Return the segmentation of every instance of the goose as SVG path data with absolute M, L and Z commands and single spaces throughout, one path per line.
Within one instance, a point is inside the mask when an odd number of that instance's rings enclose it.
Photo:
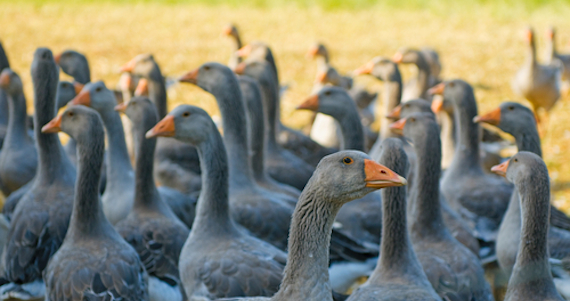
M 25 96 L 23 92 L 23 84 L 18 74 L 6 67 L 0 75 L 0 88 L 6 93 L 8 102 L 9 114 L 9 120 L 6 134 L 0 155 L 0 181 L 2 193 L 6 196 L 19 189 L 31 180 L 36 175 L 37 161 L 37 153 L 33 139 L 27 134 L 27 108 Z
M 427 90 L 432 86 L 430 80 L 431 73 L 430 66 L 423 52 L 419 50 L 407 48 L 399 49 L 392 59 L 395 63 L 402 64 L 414 64 L 417 68 L 418 72 L 416 77 L 407 82 L 403 89 L 402 100 L 404 102 L 408 100 L 417 98 L 430 99 L 430 95 L 427 94 Z
M 158 122 L 157 110 L 147 97 L 134 97 L 128 103 L 124 103 L 114 108 L 128 116 L 132 123 L 136 147 L 136 179 L 134 201 L 134 206 L 126 218 L 117 223 L 116 227 L 117 231 L 138 253 L 149 275 L 149 296 L 151 300 L 166 300 L 171 301 L 182 300 L 178 264 L 180 253 L 189 233 L 188 227 L 182 223 L 162 198 L 155 185 L 152 172 L 153 166 L 154 149 L 156 145 L 156 138 L 145 139 L 145 134 Z
M 477 115 L 477 105 L 472 87 L 467 82 L 460 80 L 453 80 L 441 83 L 430 89 L 430 93 L 443 95 L 444 101 L 449 101 L 453 106 L 458 140 L 455 155 L 450 166 L 446 171 L 441 181 L 441 191 L 448 202 L 458 213 L 471 223 L 470 227 L 476 231 L 476 236 L 485 241 L 495 241 L 497 230 L 506 210 L 513 190 L 512 186 L 496 176 L 484 173 L 480 165 L 479 148 L 479 125 L 473 122 L 473 118 Z
M 46 288 L 46 300 L 92 300 L 96 299 L 123 300 L 149 300 L 148 295 L 147 273 L 136 252 L 116 231 L 104 215 L 99 197 L 99 183 L 104 151 L 104 133 L 102 121 L 96 111 L 82 106 L 72 106 L 41 128 L 43 133 L 56 133 L 63 130 L 76 140 L 78 153 L 78 175 L 75 195 L 69 228 L 61 246 L 49 261 L 43 275 Z
M 406 219 L 406 189 L 402 187 L 394 187 L 382 190 L 383 208 L 383 228 L 381 248 L 377 266 L 366 282 L 350 295 L 347 301 L 388 300 L 416 300 L 435 301 L 441 299 L 434 290 L 420 264 L 414 251 L 408 235 Z M 408 162 L 402 141 L 396 138 L 388 138 L 382 141 L 380 163 L 398 174 L 405 174 L 408 167 Z
M 526 28 L 527 53 L 524 63 L 516 74 L 512 82 L 513 91 L 517 94 L 523 97 L 530 102 L 535 113 L 541 108 L 548 112 L 560 98 L 560 83 L 562 66 L 556 66 L 542 65 L 537 62 L 536 55 L 536 47 L 534 31 L 530 28 Z
M 557 291 L 551 275 L 548 259 L 548 248 L 547 244 L 550 194 L 550 185 L 547 168 L 543 160 L 537 154 L 521 151 L 509 160 L 492 168 L 494 172 L 507 178 L 510 182 L 514 183 L 520 197 L 520 207 L 522 215 L 522 229 L 520 235 L 519 249 L 513 271 L 509 281 L 505 298 L 506 301 L 555 300 L 560 301 L 564 300 Z
M 74 201 L 76 171 L 74 166 L 66 155 L 56 134 L 41 133 L 41 128 L 55 116 L 58 75 L 59 70 L 54 60 L 52 52 L 46 48 L 39 48 L 35 51 L 31 71 L 35 98 L 34 103 L 34 129 L 36 148 L 38 152 L 38 166 L 36 175 L 29 188 L 20 199 L 12 216 L 10 229 L 2 257 L 2 267 L 0 283 L 8 283 L 0 287 L 0 298 L 4 299 L 15 298 L 23 298 L 27 299 L 40 298 L 44 295 L 44 285 L 41 281 L 42 273 L 46 267 L 49 260 L 61 245 L 67 232 Z
M 155 158 L 155 179 L 162 185 L 176 189 L 186 194 L 190 194 L 200 189 L 199 165 L 198 158 L 196 151 L 192 146 L 180 142 L 174 139 L 166 139 L 158 139 Z M 167 112 L 167 95 L 165 79 L 157 62 L 152 54 L 142 54 L 137 56 L 121 67 L 121 71 L 127 72 L 139 78 L 146 79 L 141 83 L 139 79 L 137 86 L 146 84 L 151 101 L 157 106 L 159 118 L 163 118 Z
M 493 300 L 490 288 L 484 277 L 484 271 L 478 258 L 475 254 L 455 239 L 450 233 L 442 218 L 439 191 L 439 177 L 441 170 L 441 145 L 438 126 L 432 114 L 420 113 L 414 113 L 390 126 L 396 130 L 403 132 L 404 136 L 412 141 L 417 157 L 414 186 L 410 192 L 408 211 L 410 237 L 414 249 L 427 277 L 435 290 L 444 300 Z
M 224 27 L 222 34 L 232 39 L 232 41 L 234 44 L 234 48 L 230 57 L 230 59 L 228 62 L 228 67 L 233 68 L 237 67 L 237 65 L 243 61 L 242 57 L 238 56 L 236 52 L 243 47 L 239 32 L 235 24 L 229 24 Z
M 476 117 L 474 121 L 487 123 L 498 127 L 502 130 L 514 136 L 517 144 L 518 150 L 532 152 L 538 156 L 542 156 L 540 141 L 533 112 L 523 105 L 512 102 L 504 102 L 496 109 L 486 114 Z M 520 198 L 518 192 L 514 191 L 507 210 L 499 229 L 496 246 L 498 263 L 507 277 L 511 275 L 516 261 L 521 236 L 522 222 Z M 555 260 L 563 260 L 570 255 L 570 233 L 567 229 L 559 228 L 557 224 L 567 225 L 568 217 L 551 205 L 550 210 L 551 214 L 550 221 L 551 226 L 548 231 L 548 247 L 551 259 Z M 563 275 L 559 276 L 554 267 L 555 283 L 565 283 Z
M 481 251 L 479 244 L 472 231 L 457 212 L 451 208 L 444 196 L 440 193 L 440 203 L 443 220 L 453 237 L 469 249 L 475 254 L 479 256 L 488 258 L 490 249 Z M 398 120 L 409 116 L 415 113 L 425 113 L 429 115 L 434 115 L 431 109 L 431 105 L 428 101 L 421 99 L 414 99 L 399 105 L 389 114 L 389 117 Z
M 342 151 L 323 157 L 313 176 L 303 191 L 295 210 L 291 225 L 291 236 L 288 249 L 289 253 L 282 284 L 273 297 L 233 298 L 225 299 L 229 301 L 256 301 L 315 300 L 332 301 L 333 299 L 327 267 L 328 263 L 328 255 L 326 248 L 330 241 L 334 218 L 339 209 L 345 204 L 356 198 L 360 198 L 377 189 L 406 185 L 406 180 L 388 168 L 373 161 L 364 153 L 357 151 Z
M 213 122 L 207 113 L 201 109 L 190 105 L 181 105 L 176 108 L 146 134 L 146 138 L 159 137 L 173 137 L 187 143 L 191 143 L 197 148 L 200 159 L 203 181 L 203 187 L 198 201 L 195 221 L 181 252 L 179 265 L 180 277 L 186 296 L 191 300 L 202 298 L 215 298 L 258 295 L 272 295 L 278 289 L 286 259 L 285 253 L 270 244 L 252 236 L 233 221 L 229 197 L 230 193 L 231 165 L 228 171 L 229 161 L 222 138 Z
M 8 122 L 9 115 L 8 102 L 6 93 L 0 88 L 0 150 L 2 147 L 3 141 L 6 134 Z M 6 52 L 1 42 L 0 43 L 0 72 L 6 68 L 10 67 L 9 61 L 7 57 Z
M 123 127 L 119 113 L 114 110 L 117 103 L 113 92 L 107 88 L 103 81 L 99 81 L 86 85 L 82 91 L 70 102 L 73 104 L 91 107 L 99 113 L 104 123 L 108 139 L 108 160 L 110 164 L 107 169 L 109 177 L 109 184 L 102 197 L 103 210 L 108 220 L 114 225 L 125 218 L 130 213 L 133 206 L 135 195 L 135 175 L 128 154 Z M 191 227 L 193 221 L 195 200 L 174 189 L 166 187 L 159 187 L 158 190 L 162 198 L 188 227 Z

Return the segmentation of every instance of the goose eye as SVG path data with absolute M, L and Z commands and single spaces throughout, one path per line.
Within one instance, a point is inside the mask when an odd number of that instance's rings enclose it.
M 103 89 L 101 87 L 97 87 L 96 90 L 96 92 L 99 92 Z
M 346 158 L 342 158 L 344 159 L 342 160 L 344 164 L 349 165 L 353 163 L 354 162 L 352 158 L 348 157 L 344 157 Z
M 409 106 L 411 105 L 408 104 L 404 105 L 404 107 L 409 108 Z
M 204 66 L 205 71 L 206 70 L 210 70 L 210 66 Z
M 410 120 L 411 122 L 415 122 L 417 120 L 415 118 L 411 118 Z
M 518 159 L 516 158 L 514 158 L 514 162 L 518 162 Z
M 509 108 L 508 109 L 512 111 L 513 109 L 514 111 L 514 106 L 509 106 Z
M 62 86 L 63 88 L 67 88 L 68 86 L 68 84 L 67 83 L 63 83 Z
M 69 112 L 66 114 L 70 117 L 73 117 L 74 115 L 74 113 L 73 112 Z
M 455 83 L 453 82 L 449 82 L 448 85 L 450 87 L 454 87 Z
M 189 117 L 190 116 L 190 112 L 185 112 L 181 115 L 184 117 Z
M 331 95 L 331 91 L 327 91 L 326 90 L 325 95 L 330 96 Z

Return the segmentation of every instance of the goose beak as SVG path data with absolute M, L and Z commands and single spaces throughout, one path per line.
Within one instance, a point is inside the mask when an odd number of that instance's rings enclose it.
M 228 26 L 225 26 L 222 33 L 224 34 L 222 35 L 230 36 L 232 33 L 232 26 L 230 25 L 226 25 Z
M 56 63 L 57 64 L 59 65 L 62 53 L 57 54 L 54 58 L 54 59 Z
M 182 82 L 194 84 L 196 85 L 197 83 L 197 79 L 199 71 L 199 69 L 198 68 L 189 72 L 178 79 L 179 82 Z
M 311 47 L 306 54 L 306 57 L 310 59 L 314 58 L 318 52 L 318 46 L 311 46 Z
M 168 115 L 165 117 L 151 129 L 147 132 L 145 136 L 147 139 L 161 136 L 162 137 L 171 137 L 175 135 L 175 129 L 174 116 L 170 115 Z
M 3 87 L 7 87 L 10 83 L 10 72 L 7 70 L 0 74 L 0 86 Z
M 245 57 L 249 56 L 252 50 L 252 46 L 248 44 L 239 49 L 236 53 L 237 56 L 240 57 Z
M 403 60 L 403 54 L 398 52 L 399 53 L 397 53 L 393 56 L 392 61 L 396 63 L 401 63 Z
M 401 111 L 401 105 L 399 105 L 395 107 L 386 117 L 387 118 L 396 120 L 400 119 Z
M 132 60 L 123 65 L 120 70 L 122 72 L 132 72 L 134 69 L 136 65 L 136 61 L 137 60 L 133 59 Z
M 315 81 L 317 83 L 325 83 L 327 79 L 327 73 L 325 72 L 321 72 L 317 74 Z
M 395 133 L 402 135 L 403 135 L 404 128 L 406 123 L 407 118 L 403 118 L 393 123 L 389 126 L 391 130 Z
M 244 62 L 240 62 L 234 69 L 234 73 L 238 74 L 239 75 L 243 75 L 245 72 L 246 67 L 246 63 Z
M 429 95 L 443 95 L 445 88 L 445 83 L 442 82 L 442 83 L 436 85 L 429 89 L 427 92 Z
M 78 95 L 82 90 L 84 86 L 83 84 L 79 83 L 74 81 L 73 84 L 76 95 Z
M 491 169 L 491 171 L 501 176 L 505 177 L 509 164 L 510 160 L 508 160 L 498 165 L 493 166 Z
M 479 116 L 475 116 L 473 120 L 474 123 L 484 122 L 495 126 L 498 126 L 501 120 L 501 112 L 500 108 L 496 108 L 496 109 L 486 114 Z
M 56 133 L 61 131 L 61 126 L 62 116 L 64 115 L 60 115 L 58 116 L 57 116 L 48 123 L 42 127 L 41 132 L 44 133 Z
M 407 180 L 401 176 L 400 176 L 388 168 L 382 165 L 371 160 L 365 159 L 364 162 L 364 167 L 366 187 L 374 188 L 378 189 L 388 187 L 403 186 L 407 184 Z
M 435 114 L 439 113 L 442 110 L 443 106 L 443 100 L 439 97 L 437 97 L 432 100 L 431 109 Z
M 371 74 L 373 70 L 374 66 L 374 63 L 371 61 L 367 63 L 356 69 L 353 73 L 355 76 L 360 75 L 367 74 Z
M 126 110 L 128 105 L 128 102 L 124 102 L 119 104 L 114 107 L 114 110 L 121 113 L 125 113 Z
M 300 105 L 295 109 L 299 110 L 305 110 L 318 111 L 319 105 L 319 98 L 318 94 L 314 94 L 316 95 L 311 96 L 308 98 Z
M 72 99 L 70 103 L 73 105 L 83 105 L 89 107 L 90 105 L 90 92 L 87 90 L 82 90 L 76 97 Z
M 146 78 L 141 78 L 139 81 L 134 93 L 135 96 L 139 96 L 148 94 L 148 80 L 144 79 Z

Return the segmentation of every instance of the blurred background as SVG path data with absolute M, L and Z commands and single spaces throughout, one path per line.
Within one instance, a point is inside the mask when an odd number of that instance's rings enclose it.
M 388 0 L 379 2 L 368 0 L 259 0 L 135 1 L 55 0 L 51 1 L 29 0 L 0 0 L 0 38 L 7 52 L 12 68 L 22 76 L 30 112 L 33 100 L 30 69 L 33 53 L 38 46 L 49 47 L 55 54 L 70 48 L 86 54 L 90 64 L 93 80 L 104 80 L 108 87 L 114 88 L 120 76 L 119 67 L 139 53 L 152 53 L 167 77 L 176 77 L 208 61 L 227 62 L 233 48 L 232 42 L 220 33 L 227 23 L 238 25 L 244 43 L 260 40 L 268 43 L 274 51 L 282 83 L 290 86 L 282 101 L 282 120 L 289 126 L 300 129 L 309 122 L 312 114 L 293 110 L 310 94 L 315 75 L 315 62 L 304 57 L 308 48 L 318 40 L 328 46 L 334 66 L 346 74 L 378 55 L 390 57 L 401 47 L 432 47 L 439 52 L 443 67 L 442 74 L 443 79 L 463 78 L 474 86 L 481 113 L 487 112 L 506 100 L 526 103 L 512 92 L 510 83 L 525 56 L 524 29 L 529 25 L 535 27 L 540 61 L 545 57 L 546 30 L 550 25 L 557 28 L 557 45 L 560 52 L 570 52 L 570 0 L 475 0 L 469 1 L 447 0 Z M 565 95 L 552 111 L 546 135 L 542 137 L 544 157 L 553 180 L 554 204 L 570 214 L 570 109 L 569 96 Z M 212 96 L 191 85 L 173 85 L 168 90 L 169 110 L 182 103 L 199 105 L 213 115 L 218 115 L 216 103 Z M 358 77 L 357 81 L 375 91 L 381 91 L 381 84 L 370 77 Z M 400 65 L 406 81 L 416 72 L 407 65 Z

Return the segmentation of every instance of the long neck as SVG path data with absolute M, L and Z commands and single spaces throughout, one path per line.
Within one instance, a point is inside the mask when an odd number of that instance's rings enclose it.
M 264 159 L 265 132 L 263 107 L 260 99 L 257 98 L 252 100 L 248 100 L 247 107 L 249 131 L 251 153 L 250 157 L 253 175 L 257 179 L 265 178 Z
M 318 190 L 316 181 L 310 181 L 305 188 L 301 195 L 292 218 L 288 248 L 289 255 L 281 287 L 276 296 L 284 295 L 292 297 L 302 297 L 303 300 L 332 300 L 332 292 L 330 284 L 328 271 L 330 238 L 334 219 L 340 207 L 327 200 L 323 199 L 323 191 Z M 323 299 L 323 292 L 328 290 L 331 295 Z M 302 300 L 300 298 L 290 300 Z
M 157 65 L 149 77 L 148 89 L 149 93 L 149 97 L 156 107 L 161 120 L 167 113 L 167 95 L 165 83 L 165 80 Z
M 412 187 L 413 193 L 409 203 L 410 225 L 412 240 L 418 239 L 426 235 L 441 235 L 446 228 L 442 227 L 443 222 L 440 209 L 439 192 L 439 182 L 441 170 L 441 145 L 437 125 L 431 124 L 425 129 L 425 133 L 413 141 L 417 159 L 415 170 L 415 176 Z
M 456 144 L 456 140 L 454 128 L 454 119 L 447 111 L 443 110 L 437 113 L 438 120 L 440 120 L 441 126 L 442 157 L 442 165 L 445 168 L 449 167 L 454 157 Z
M 534 37 L 532 37 L 531 41 L 528 47 L 527 53 L 525 61 L 526 65 L 532 68 L 533 68 L 537 65 L 536 56 L 536 46 Z
M 328 56 L 320 55 L 319 54 L 316 58 L 317 66 L 317 74 L 321 72 L 325 72 L 327 70 L 328 62 L 329 64 Z
M 477 170 L 481 171 L 479 149 L 479 125 L 471 120 L 477 115 L 477 105 L 472 93 L 467 92 L 460 101 L 454 102 L 455 119 L 456 129 L 458 132 L 457 136 L 458 140 L 455 155 L 452 162 L 453 167 L 464 170 L 467 169 Z
M 265 132 L 267 143 L 268 148 L 277 150 L 278 146 L 276 138 L 277 132 L 277 124 L 279 117 L 279 112 L 278 108 L 279 104 L 277 88 L 275 80 L 264 80 L 260 82 L 262 87 L 263 97 L 263 105 L 265 112 L 266 121 L 265 126 L 266 124 Z
M 351 106 L 343 107 L 344 110 L 339 112 L 333 116 L 339 123 L 341 131 L 343 138 L 342 149 L 345 149 L 364 151 L 364 129 L 360 120 L 360 118 L 355 106 L 351 100 Z
M 224 133 L 224 142 L 227 149 L 230 171 L 230 178 L 234 184 L 241 186 L 248 185 L 253 185 L 253 176 L 250 167 L 249 149 L 248 145 L 247 122 L 242 96 L 238 85 L 237 78 L 233 77 L 229 77 L 225 85 L 214 93 L 222 116 Z
M 235 43 L 235 51 L 236 51 L 242 48 L 243 46 L 241 39 L 239 35 L 240 34 L 234 34 L 236 35 L 232 35 L 233 39 Z M 240 63 L 242 59 L 241 57 L 240 57 L 239 58 Z
M 394 273 L 401 275 L 403 271 L 407 275 L 413 274 L 418 276 L 424 273 L 413 251 L 408 235 L 406 217 L 406 188 L 401 187 L 395 188 L 387 188 L 382 190 L 383 209 L 382 238 L 380 253 L 381 254 L 379 264 L 376 268 L 374 275 L 382 275 L 381 279 L 371 279 L 371 281 L 384 281 L 385 277 L 389 277 Z
M 229 181 L 228 180 L 228 160 L 226 151 L 221 136 L 212 123 L 211 128 L 212 135 L 208 135 L 208 139 L 196 145 L 199 156 L 202 176 L 202 186 L 196 209 L 196 216 L 192 228 L 192 232 L 201 233 L 210 233 L 231 232 L 234 228 L 230 218 L 228 198 Z
M 547 242 L 550 208 L 549 200 L 550 196 L 549 184 L 547 174 L 539 175 L 527 176 L 516 184 L 520 197 L 522 217 L 523 217 L 522 226 L 521 239 L 516 261 L 510 281 L 514 283 L 520 283 L 529 282 L 530 277 L 535 280 L 544 279 L 552 285 L 552 277 L 550 272 L 549 255 L 547 248 Z
M 401 76 L 397 68 L 395 73 L 384 81 L 384 93 L 383 109 L 384 115 L 389 114 L 394 108 L 400 104 L 402 92 L 402 85 Z M 380 137 L 381 141 L 387 138 L 394 137 L 398 136 L 390 130 L 389 125 L 393 122 L 384 116 L 381 119 L 381 126 Z
M 7 131 L 4 141 L 3 148 L 12 147 L 18 148 L 22 146 L 22 142 L 26 141 L 30 141 L 29 137 L 27 133 L 26 124 L 27 117 L 26 108 L 26 100 L 24 95 L 22 91 L 19 91 L 19 93 L 8 95 L 8 99 L 9 117 Z
M 537 130 L 535 126 L 528 126 L 526 130 L 520 132 L 515 134 L 515 138 L 518 150 L 519 151 L 526 151 L 534 153 L 541 157 L 542 157 L 542 154 L 540 138 L 538 134 Z
M 165 203 L 161 200 L 154 181 L 153 164 L 156 142 L 156 138 L 148 139 L 145 138 L 145 133 L 152 128 L 157 121 L 156 117 L 147 114 L 140 122 L 136 122 L 133 127 L 133 134 L 135 137 L 136 148 L 135 171 L 135 190 L 134 209 L 138 208 L 155 210 L 169 216 L 172 214 Z
M 88 141 L 77 143 L 78 155 L 78 175 L 75 187 L 75 199 L 69 229 L 71 236 L 78 239 L 84 238 L 84 236 L 101 235 L 109 225 L 104 215 L 99 197 L 99 182 L 103 160 L 104 148 L 104 134 L 102 130 L 100 131 L 91 131 Z
M 65 153 L 59 139 L 58 134 L 45 134 L 41 132 L 41 128 L 55 117 L 55 110 L 57 86 L 58 80 L 57 76 L 49 76 L 46 74 L 41 74 L 41 70 L 49 74 L 51 71 L 43 69 L 39 69 L 39 74 L 33 74 L 35 102 L 34 103 L 35 110 L 34 119 L 34 132 L 36 143 L 36 148 L 39 154 L 39 162 L 36 180 L 48 184 L 62 178 L 54 175 L 70 176 L 70 178 L 65 180 L 75 181 L 75 172 L 69 172 L 69 170 L 75 171 L 71 162 Z
M 418 62 L 416 62 L 418 69 L 417 79 L 418 89 L 423 93 L 420 95 L 424 95 L 429 88 L 429 82 L 430 70 L 429 65 L 425 59 L 420 54 Z
M 126 146 L 124 131 L 119 113 L 113 110 L 105 110 L 99 112 L 104 123 L 108 140 L 108 151 L 110 164 L 107 165 L 108 188 L 115 186 L 120 189 L 126 181 L 133 181 L 133 170 Z
M 552 63 L 552 62 L 557 56 L 556 44 L 554 36 L 553 37 L 548 39 L 547 44 L 547 57 L 548 63 Z

